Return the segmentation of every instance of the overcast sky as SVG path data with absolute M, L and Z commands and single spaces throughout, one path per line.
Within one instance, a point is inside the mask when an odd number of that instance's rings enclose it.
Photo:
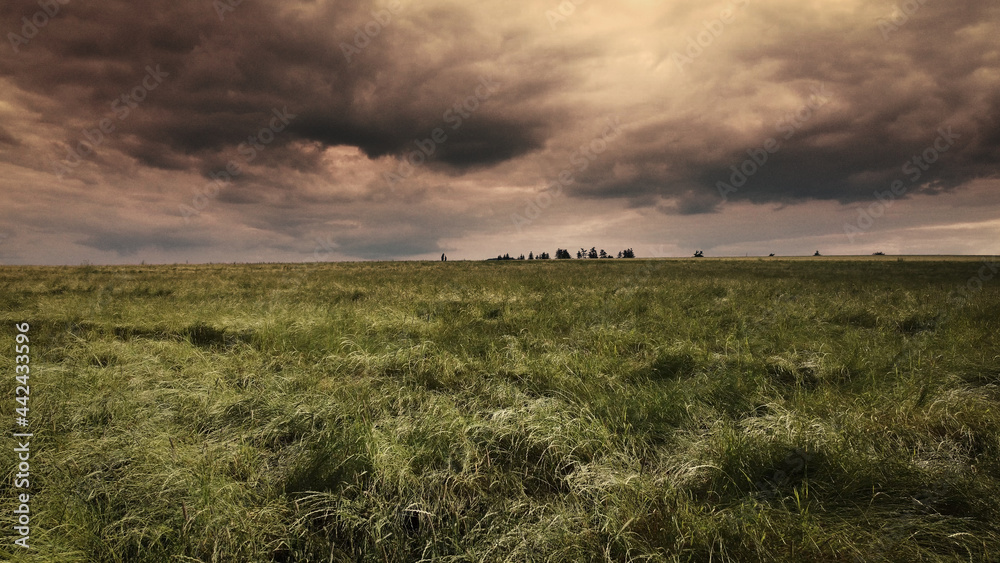
M 906 253 L 997 254 L 1000 229 L 1000 6 L 993 0 L 731 0 L 714 1 L 594 0 L 487 2 L 422 1 L 106 0 L 5 0 L 0 6 L 0 180 L 0 264 L 38 264 L 284 261 L 438 258 L 443 251 L 452 260 L 595 246 L 613 252 L 632 246 L 638 256 L 767 255 Z

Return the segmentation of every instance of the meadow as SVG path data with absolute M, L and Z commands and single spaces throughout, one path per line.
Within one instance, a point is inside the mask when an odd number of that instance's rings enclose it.
M 31 550 L 13 545 L 15 442 L 8 430 L 0 440 L 0 505 L 5 532 L 0 560 L 41 562 L 294 561 L 845 561 L 1000 561 L 1000 278 L 991 259 L 823 259 L 542 260 L 166 266 L 0 267 L 0 367 L 5 374 L 0 413 L 13 426 L 15 322 L 31 324 Z

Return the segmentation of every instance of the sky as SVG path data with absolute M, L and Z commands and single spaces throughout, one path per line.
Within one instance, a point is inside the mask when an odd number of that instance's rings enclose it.
M 0 10 L 0 204 L 0 264 L 287 262 L 358 260 L 471 259 L 569 248 L 633 249 L 638 257 L 689 256 L 697 249 L 709 256 L 840 254 L 997 254 L 1000 226 L 1000 2 L 977 0 L 730 0 L 698 2 L 666 0 L 368 1 L 164 0 L 4 0 Z

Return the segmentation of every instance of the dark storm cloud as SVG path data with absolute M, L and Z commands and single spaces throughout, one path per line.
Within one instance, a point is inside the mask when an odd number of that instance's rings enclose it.
M 433 162 L 459 168 L 508 160 L 542 147 L 553 115 L 520 105 L 533 99 L 505 98 L 503 89 L 488 99 L 479 98 L 471 117 L 462 108 L 484 80 L 515 90 L 496 63 L 503 40 L 498 30 L 476 28 L 474 12 L 460 6 L 422 9 L 420 5 L 402 4 L 396 9 L 360 2 L 243 2 L 218 18 L 210 2 L 150 2 L 143 3 L 105 2 L 98 4 L 69 3 L 18 55 L 2 59 L 0 71 L 26 91 L 59 99 L 60 111 L 43 118 L 51 124 L 77 119 L 93 130 L 102 118 L 110 118 L 116 128 L 115 137 L 133 136 L 133 142 L 117 146 L 144 165 L 164 169 L 196 168 L 206 173 L 227 160 L 238 145 L 266 125 L 270 112 L 283 108 L 297 116 L 286 132 L 276 138 L 267 156 L 280 163 L 292 158 L 305 168 L 316 162 L 290 156 L 292 140 L 316 141 L 327 146 L 347 145 L 360 147 L 370 157 L 406 154 L 435 128 L 447 128 L 452 137 L 436 154 Z M 147 93 L 127 118 L 117 119 L 112 105 L 140 85 L 149 64 L 168 74 L 159 90 Z M 0 7 L 0 15 L 8 26 L 38 9 L 37 3 L 19 0 Z M 558 72 L 551 79 L 531 78 L 539 97 L 556 86 Z M 80 128 L 71 128 L 63 143 L 73 146 L 81 140 Z M 389 23 L 375 25 L 373 12 Z M 430 37 L 436 41 L 433 50 L 424 46 Z M 360 33 L 366 30 L 378 30 L 372 38 Z
M 235 156 L 236 148 L 267 124 L 272 111 L 283 108 L 298 116 L 259 156 L 258 164 L 316 171 L 316 155 L 301 154 L 294 141 L 356 146 L 371 158 L 408 155 L 438 127 L 448 133 L 428 164 L 457 170 L 507 161 L 541 150 L 563 124 L 576 117 L 565 96 L 583 92 L 586 77 L 574 64 L 601 64 L 601 41 L 545 43 L 535 29 L 521 25 L 484 24 L 473 10 L 459 5 L 400 5 L 394 10 L 364 2 L 242 3 L 219 15 L 210 2 L 68 3 L 16 56 L 3 58 L 0 71 L 26 90 L 59 100 L 60 111 L 43 115 L 48 123 L 81 122 L 93 131 L 101 118 L 113 118 L 116 139 L 128 135 L 131 141 L 114 145 L 143 165 L 168 170 L 194 169 L 207 177 Z M 1000 10 L 995 4 L 964 2 L 928 4 L 886 37 L 876 22 L 847 11 L 825 19 L 817 8 L 788 9 L 780 3 L 744 7 L 747 13 L 686 69 L 693 89 L 686 111 L 637 116 L 649 125 L 630 131 L 608 159 L 595 162 L 570 191 L 581 197 L 641 198 L 650 195 L 679 198 L 676 212 L 695 213 L 713 210 L 704 193 L 714 193 L 769 137 L 780 141 L 780 150 L 729 198 L 758 202 L 832 199 L 844 202 L 865 199 L 898 176 L 901 164 L 933 142 L 937 126 L 951 125 L 962 137 L 958 147 L 925 175 L 944 190 L 995 172 L 1000 134 L 1000 97 L 996 93 L 998 64 L 995 42 Z M 803 108 L 816 88 L 830 92 L 834 103 L 815 109 L 790 135 L 784 110 L 766 106 L 754 91 L 771 84 L 797 91 Z M 116 120 L 113 104 L 140 86 L 150 64 L 168 74 L 160 90 L 148 92 L 126 119 Z M 19 0 L 6 3 L 0 12 L 9 29 L 39 9 L 36 2 Z M 761 126 L 734 129 L 724 123 L 722 112 L 759 116 Z M 683 48 L 682 29 L 660 54 L 661 65 L 669 65 Z M 700 17 L 677 5 L 657 21 Z M 475 98 L 483 80 L 498 84 L 492 99 Z M 495 63 L 512 51 L 523 56 L 517 65 L 508 67 Z M 72 146 L 81 140 L 80 128 L 70 128 L 63 142 Z M 773 32 L 766 41 L 746 31 L 766 26 Z M 0 142 L 13 143 L 18 132 L 0 133 Z M 614 174 L 612 167 L 625 162 L 632 173 Z M 373 26 L 373 11 L 390 21 Z M 975 118 L 962 112 L 970 107 L 981 111 Z M 363 34 L 366 25 L 378 32 L 371 37 Z M 742 69 L 753 77 L 735 76 Z
M 849 29 L 849 21 L 825 32 L 797 33 L 791 38 L 799 48 L 782 52 L 773 47 L 746 51 L 744 64 L 761 57 L 779 63 L 774 80 L 812 80 L 828 86 L 844 99 L 840 109 L 825 120 L 818 109 L 815 127 L 806 122 L 802 137 L 789 146 L 788 162 L 836 162 L 842 172 L 838 174 L 823 163 L 816 170 L 817 195 L 845 201 L 870 195 L 870 190 L 900 174 L 901 164 L 914 155 L 921 155 L 937 137 L 939 127 L 952 128 L 959 137 L 947 156 L 926 175 L 951 188 L 976 177 L 995 173 L 999 146 L 988 139 L 998 136 L 997 113 L 1000 109 L 996 72 L 1000 71 L 996 39 L 1000 26 L 1000 5 L 976 2 L 926 3 L 905 24 L 885 36 L 870 29 Z M 805 184 L 802 173 L 778 170 L 775 185 Z M 984 92 L 976 76 L 990 76 L 990 88 Z M 838 143 L 822 143 L 824 137 L 845 139 Z M 872 180 L 859 179 L 868 173 Z
M 845 14 L 817 26 L 809 10 L 762 9 L 746 17 L 767 17 L 774 35 L 765 41 L 730 30 L 732 42 L 694 60 L 686 70 L 697 95 L 687 99 L 690 105 L 681 116 L 668 113 L 641 127 L 632 127 L 608 159 L 598 159 L 570 191 L 582 197 L 637 199 L 652 195 L 676 198 L 679 203 L 662 207 L 665 211 L 684 214 L 712 211 L 727 199 L 759 203 L 834 200 L 845 203 L 872 199 L 874 190 L 886 190 L 893 180 L 907 178 L 902 166 L 932 147 L 942 127 L 958 136 L 953 147 L 920 175 L 918 191 L 941 193 L 978 178 L 997 176 L 1000 153 L 1000 59 L 995 38 L 1000 34 L 1000 6 L 991 3 L 927 3 L 907 22 L 883 37 L 877 22 Z M 762 93 L 765 88 L 791 90 L 797 94 L 797 104 L 777 110 Z M 727 125 L 733 116 L 759 121 L 759 125 L 737 128 Z M 776 141 L 776 153 L 761 153 L 768 138 Z M 633 171 L 624 177 L 612 171 L 625 162 Z M 743 182 L 734 192 L 722 187 L 728 198 L 720 197 L 720 181 L 730 186 Z M 815 92 L 823 92 L 829 103 L 817 105 Z M 745 163 L 750 175 L 737 172 Z

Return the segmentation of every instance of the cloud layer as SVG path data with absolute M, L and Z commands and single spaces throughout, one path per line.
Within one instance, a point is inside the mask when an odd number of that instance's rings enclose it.
M 734 214 L 792 206 L 798 216 L 838 213 L 837 225 L 815 225 L 814 236 L 836 235 L 896 180 L 905 183 L 895 198 L 942 210 L 905 229 L 969 222 L 967 194 L 994 200 L 1000 152 L 1000 5 L 992 3 L 735 0 L 699 4 L 634 0 L 613 4 L 580 0 L 504 3 L 315 1 L 77 2 L 12 0 L 0 6 L 0 21 L 8 41 L 0 62 L 0 169 L 7 184 L 0 219 L 6 261 L 74 262 L 127 260 L 147 255 L 155 259 L 291 260 L 426 257 L 450 250 L 471 258 L 493 255 L 508 241 L 569 246 L 615 243 L 593 239 L 595 230 L 634 215 L 622 242 L 682 244 L 678 236 L 652 227 L 657 222 L 683 220 L 720 249 L 746 238 L 732 229 Z M 887 209 L 864 235 L 905 225 Z M 986 220 L 998 210 L 991 201 L 971 218 Z M 993 231 L 984 231 L 976 248 L 985 251 Z M 613 139 L 606 135 L 609 119 L 621 126 Z

